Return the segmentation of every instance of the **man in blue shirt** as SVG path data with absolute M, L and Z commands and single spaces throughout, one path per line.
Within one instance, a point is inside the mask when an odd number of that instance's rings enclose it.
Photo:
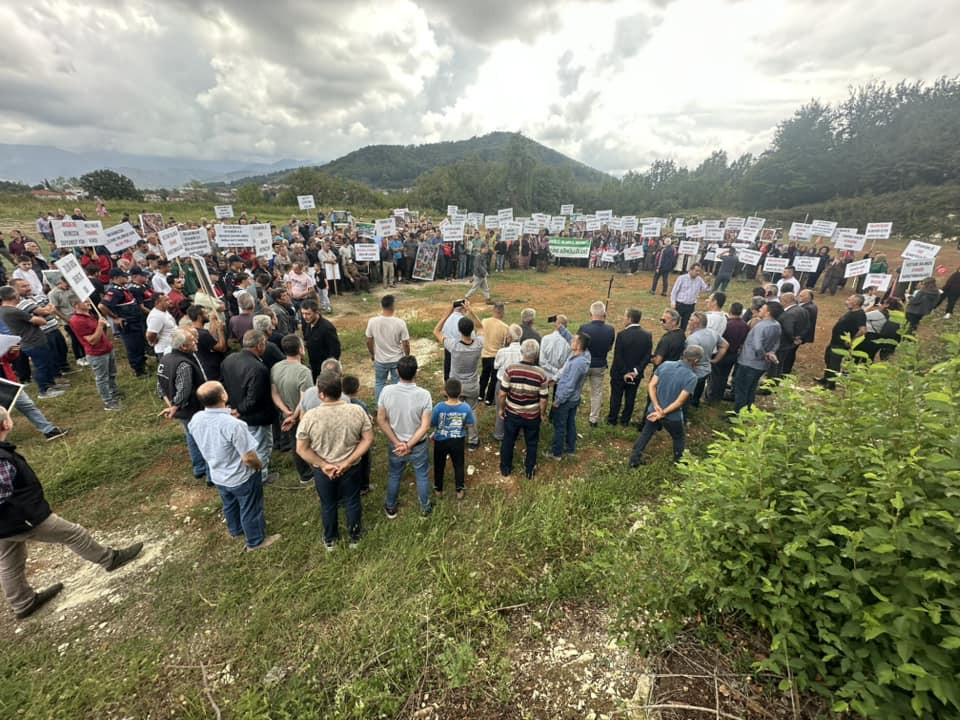
M 557 375 L 551 419 L 554 429 L 553 450 L 546 455 L 555 460 L 562 459 L 565 447 L 568 455 L 575 455 L 577 434 L 576 429 L 576 415 L 581 399 L 582 387 L 590 369 L 591 357 L 589 350 L 592 338 L 583 333 L 579 333 L 571 340 L 571 354 Z
M 643 456 L 645 448 L 656 432 L 662 428 L 667 430 L 673 441 L 674 461 L 678 463 L 685 449 L 685 432 L 683 407 L 696 388 L 697 377 L 693 369 L 702 361 L 704 354 L 703 349 L 696 345 L 688 345 L 684 351 L 681 360 L 664 362 L 659 366 L 648 384 L 648 394 L 650 402 L 647 408 L 647 415 L 629 461 L 630 468 L 635 468 L 646 463 Z
M 782 304 L 776 301 L 768 301 L 758 309 L 760 321 L 748 333 L 741 349 L 734 378 L 734 412 L 738 413 L 745 407 L 751 407 L 755 399 L 757 388 L 761 378 L 768 369 L 776 365 L 777 361 L 776 351 L 779 346 L 782 328 L 777 320 L 783 313 Z
M 588 377 L 591 395 L 589 421 L 591 427 L 597 427 L 602 409 L 603 400 L 604 377 L 607 367 L 607 357 L 615 341 L 616 332 L 612 325 L 605 323 L 606 309 L 604 302 L 597 301 L 590 305 L 591 322 L 583 325 L 578 330 L 578 334 L 583 333 L 589 336 L 591 362 Z

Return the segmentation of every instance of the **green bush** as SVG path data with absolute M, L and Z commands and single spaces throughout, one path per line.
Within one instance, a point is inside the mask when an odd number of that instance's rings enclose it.
M 849 710 L 870 718 L 957 717 L 960 712 L 960 598 L 955 591 L 960 574 L 960 556 L 956 551 L 960 522 L 960 336 L 946 336 L 943 347 L 949 360 L 922 368 L 914 342 L 901 345 L 896 362 L 851 367 L 836 393 L 802 390 L 787 382 L 777 394 L 775 412 L 754 411 L 711 445 L 707 456 L 681 467 L 685 480 L 657 511 L 659 515 L 637 539 L 648 551 L 633 580 L 635 604 L 626 615 L 645 643 L 663 641 L 699 617 L 744 616 L 769 634 L 770 654 L 759 667 L 793 679 L 799 690 L 813 690 L 829 698 L 836 713 Z

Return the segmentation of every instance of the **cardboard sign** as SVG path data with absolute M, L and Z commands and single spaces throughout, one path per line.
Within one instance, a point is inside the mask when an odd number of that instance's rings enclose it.
M 128 222 L 124 222 L 104 230 L 106 242 L 105 246 L 110 253 L 118 253 L 136 244 L 141 239 L 135 228 Z
M 300 210 L 306 210 L 315 209 L 315 200 L 313 195 L 297 195 L 298 206 Z
M 745 220 L 738 234 L 737 239 L 741 241 L 750 242 L 755 242 L 765 223 L 765 219 L 751 216 Z
M 723 240 L 724 231 L 722 227 L 712 228 L 705 227 L 704 228 L 704 240 L 709 243 L 721 243 Z
M 84 221 L 68 220 L 59 220 L 53 219 L 51 224 L 56 244 L 58 248 L 69 248 L 82 247 L 84 238 Z
M 892 222 L 887 222 L 885 223 L 868 223 L 864 234 L 866 239 L 871 240 L 882 240 L 889 239 L 892 231 Z
M 916 240 L 911 240 L 907 246 L 901 254 L 901 258 L 912 259 L 933 259 L 940 252 L 941 246 Z
M 925 258 L 923 259 L 905 259 L 900 271 L 899 282 L 911 282 L 923 280 L 933 275 L 935 260 L 934 258 Z
M 543 213 L 533 213 L 531 216 L 531 220 L 540 228 L 546 227 L 549 221 L 549 216 Z
M 683 229 L 685 236 L 691 240 L 698 240 L 703 238 L 705 234 L 705 230 L 703 224 L 686 225 Z
M 815 220 L 809 225 L 809 237 L 817 237 L 832 238 L 837 228 L 838 222 Z
M 621 219 L 621 227 L 623 232 L 636 232 L 640 226 L 636 216 L 623 216 Z
M 354 246 L 356 258 L 356 262 L 376 262 L 380 260 L 379 247 L 374 243 L 356 243 Z
M 782 273 L 784 269 L 789 265 L 789 258 L 771 257 L 767 257 L 764 262 L 763 269 L 764 272 L 773 274 Z
M 641 227 L 641 234 L 643 238 L 658 238 L 661 234 L 661 224 L 658 222 L 644 222 Z
M 180 237 L 183 247 L 185 256 L 193 256 L 197 257 L 205 255 L 211 252 L 207 231 L 203 228 L 185 229 L 180 231 Z
M 613 210 L 602 210 L 600 211 L 596 211 L 595 214 L 596 219 L 603 223 L 608 222 L 613 216 Z
M 526 219 L 523 224 L 523 234 L 530 235 L 538 235 L 540 228 L 539 224 L 532 219 Z
M 248 225 L 248 235 L 254 248 L 255 256 L 270 259 L 274 256 L 271 229 L 268 223 Z
M 761 254 L 759 251 L 746 249 L 740 249 L 737 253 L 738 260 L 746 265 L 756 266 L 759 262 L 761 258 Z
M 163 230 L 158 233 L 158 238 L 168 260 L 172 260 L 185 255 L 184 248 L 180 235 L 180 230 L 176 227 L 172 227 Z
M 699 252 L 700 246 L 699 241 L 693 240 L 685 240 L 678 243 L 678 254 L 694 256 Z
M 501 220 L 501 237 L 503 241 L 509 243 L 516 242 L 519 238 L 520 232 L 522 228 L 511 220 L 505 222 Z
M 548 237 L 551 254 L 555 257 L 562 258 L 588 258 L 590 253 L 591 240 L 586 238 L 558 237 Z
M 567 216 L 573 215 L 574 211 L 574 204 L 562 204 L 560 207 L 560 215 Z
M 863 249 L 865 242 L 865 236 L 855 232 L 843 231 L 838 234 L 834 244 L 836 249 L 840 250 L 859 251 Z
M 82 266 L 73 254 L 66 254 L 53 264 L 61 271 L 63 277 L 71 288 L 76 296 L 81 300 L 87 300 L 94 291 L 94 287 L 87 276 Z
M 871 264 L 871 260 L 868 258 L 859 261 L 848 263 L 845 268 L 844 277 L 846 278 L 850 278 L 868 274 Z
M 218 205 L 214 207 L 215 217 L 218 219 L 226 219 L 233 218 L 234 214 L 232 205 Z
M 673 226 L 673 230 L 676 234 L 679 231 L 684 228 L 684 218 L 680 217 L 674 219 Z
M 863 285 L 864 289 L 871 287 L 876 288 L 878 292 L 884 292 L 889 289 L 892 279 L 892 274 L 872 273 L 868 273 L 865 278 Z
M 339 265 L 338 263 L 323 263 L 323 269 L 326 280 L 342 280 Z
M 431 281 L 434 279 L 439 249 L 439 245 L 431 245 L 427 243 L 422 243 L 418 248 L 413 270 L 412 275 L 413 278 L 427 281 Z
M 595 218 L 586 220 L 585 225 L 585 230 L 588 232 L 593 232 L 601 230 L 602 224 L 600 220 Z
M 817 257 L 802 257 L 798 256 L 793 259 L 793 267 L 795 271 L 799 273 L 806 272 L 816 272 L 819 266 L 820 259 Z
M 483 221 L 484 217 L 482 213 L 467 213 L 466 223 L 474 228 L 479 228 Z
M 605 251 L 601 253 L 601 262 L 605 262 L 614 263 L 615 259 L 616 253 L 612 251 Z
M 625 260 L 630 261 L 644 258 L 644 249 L 642 244 L 638 243 L 624 248 L 623 254 Z
M 395 208 L 392 213 L 395 218 L 406 218 L 410 211 L 406 208 Z
M 462 224 L 466 224 L 468 218 L 468 214 L 464 211 L 459 211 L 450 217 L 451 221 L 455 223 Z
M 451 223 L 442 230 L 442 237 L 444 242 L 461 242 L 464 238 L 464 226 L 458 223 Z
M 739 231 L 743 226 L 745 222 L 745 218 L 739 217 L 727 217 L 724 223 L 724 228 L 727 230 L 732 230 Z
M 566 224 L 566 220 L 564 216 L 561 215 L 557 216 L 551 217 L 548 227 L 549 232 L 554 233 L 561 233 L 565 228 Z
M 620 218 L 615 217 L 610 219 L 607 223 L 607 227 L 610 231 L 615 232 L 620 232 L 622 229 L 622 223 Z
M 500 218 L 496 215 L 486 215 L 484 218 L 484 224 L 485 228 L 490 229 L 500 229 Z
M 448 205 L 446 213 L 448 217 L 452 217 L 458 213 L 458 205 Z
M 87 247 L 104 246 L 107 242 L 104 230 L 101 221 L 82 221 L 82 246 Z
M 383 219 L 379 219 L 375 221 L 375 231 L 377 236 L 384 237 L 389 237 L 397 234 L 396 221 L 394 217 Z
M 511 208 L 499 209 L 497 213 L 501 226 L 504 221 L 513 221 L 513 209 Z
M 794 222 L 791 225 L 788 237 L 793 240 L 808 240 L 811 235 L 811 224 Z
M 222 248 L 235 247 L 246 247 L 250 245 L 249 237 L 246 225 L 215 224 L 215 240 L 217 245 Z

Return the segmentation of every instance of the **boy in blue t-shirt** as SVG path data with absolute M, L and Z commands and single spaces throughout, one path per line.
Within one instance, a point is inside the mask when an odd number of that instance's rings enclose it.
M 447 455 L 451 458 L 454 470 L 457 499 L 463 499 L 465 484 L 464 473 L 464 456 L 467 427 L 475 424 L 473 412 L 468 404 L 460 400 L 462 387 L 460 381 L 452 378 L 446 381 L 444 388 L 446 399 L 435 406 L 431 418 L 431 426 L 435 428 L 434 439 L 434 482 L 436 494 L 442 497 L 444 473 Z

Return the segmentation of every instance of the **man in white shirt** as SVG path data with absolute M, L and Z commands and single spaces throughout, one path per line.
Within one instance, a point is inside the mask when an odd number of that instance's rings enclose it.
M 395 316 L 395 297 L 389 293 L 381 298 L 381 315 L 369 318 L 365 333 L 367 349 L 374 364 L 375 374 L 375 404 L 379 399 L 382 390 L 386 385 L 398 382 L 397 365 L 401 357 L 410 355 L 410 338 L 408 329 L 405 321 Z
M 776 283 L 778 291 L 778 296 L 782 296 L 785 293 L 792 293 L 795 295 L 800 292 L 800 283 L 794 276 L 794 270 L 791 266 L 784 269 L 782 278 Z
M 151 285 L 155 294 L 161 294 L 168 295 L 171 291 L 171 287 L 167 279 L 167 275 L 170 270 L 170 263 L 166 260 L 160 260 L 157 264 L 157 270 L 152 274 L 151 281 Z
M 723 336 L 727 325 L 727 318 L 726 314 L 722 309 L 726 300 L 726 294 L 721 291 L 715 291 L 708 297 L 706 314 L 707 318 L 707 327 L 716 332 L 718 336 Z
M 679 277 L 675 282 L 671 291 L 671 307 L 679 313 L 681 318 L 680 327 L 685 332 L 690 315 L 694 312 L 699 295 L 711 288 L 704 280 L 700 263 L 695 263 L 689 269 L 688 273 Z
M 177 323 L 169 311 L 170 305 L 168 295 L 160 294 L 155 297 L 155 304 L 146 317 L 146 340 L 153 348 L 158 357 L 170 352 L 172 348 L 171 342 L 173 333 L 177 328 Z

